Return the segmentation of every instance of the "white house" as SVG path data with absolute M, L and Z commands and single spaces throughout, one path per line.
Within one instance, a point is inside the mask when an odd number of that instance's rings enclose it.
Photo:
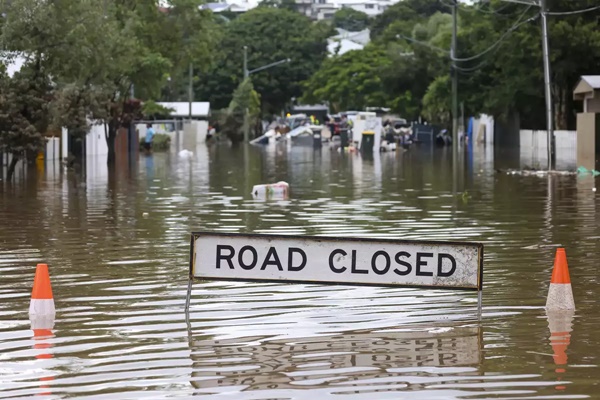
M 370 42 L 370 31 L 368 28 L 362 31 L 356 32 L 351 32 L 337 27 L 338 34 L 329 38 L 328 39 L 328 48 L 329 56 L 336 55 L 341 55 L 349 51 L 356 50 L 360 50 L 364 48 L 364 46 Z
M 378 15 L 384 12 L 394 2 L 387 0 L 334 0 L 331 2 L 339 8 L 347 7 L 364 13 L 371 17 Z
M 157 102 L 157 104 L 163 107 L 168 108 L 173 110 L 170 114 L 170 116 L 180 119 L 183 118 L 189 118 L 190 112 L 190 102 Z M 192 102 L 192 106 L 191 113 L 192 119 L 204 119 L 209 117 L 210 113 L 210 102 Z
M 208 9 L 217 14 L 225 11 L 229 11 L 235 13 L 243 13 L 255 7 L 248 2 L 236 1 L 233 0 L 228 2 L 213 2 L 204 4 L 199 7 L 202 9 Z

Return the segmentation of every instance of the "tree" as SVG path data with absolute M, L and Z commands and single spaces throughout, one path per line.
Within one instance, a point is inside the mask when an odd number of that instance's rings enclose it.
M 430 85 L 423 99 L 423 115 L 430 123 L 439 124 L 439 125 L 449 127 L 452 119 L 451 108 L 451 92 L 450 77 L 447 75 L 437 77 Z
M 459 93 L 470 114 L 485 112 L 500 118 L 516 111 L 521 117 L 521 125 L 534 129 L 545 128 L 545 103 L 540 21 L 538 8 L 529 8 L 516 4 L 510 4 L 497 0 L 466 9 L 461 15 L 463 22 L 459 31 L 459 58 L 473 58 L 473 61 L 459 61 Z M 575 109 L 570 92 L 581 75 L 598 73 L 596 67 L 600 62 L 600 35 L 597 29 L 597 12 L 549 16 L 549 33 L 552 80 L 552 97 L 554 108 L 554 122 L 557 129 L 573 129 L 575 124 Z M 596 6 L 598 2 L 590 1 L 572 2 L 564 0 L 549 1 L 549 8 L 553 13 L 570 12 Z
M 392 25 L 405 28 L 404 33 L 408 35 L 416 23 L 425 21 L 428 18 L 438 12 L 443 13 L 450 13 L 450 8 L 444 2 L 437 0 L 404 0 L 394 4 L 388 8 L 382 13 L 376 16 L 371 23 L 371 40 L 379 40 L 385 31 Z
M 344 29 L 350 31 L 354 32 L 363 30 L 368 27 L 369 22 L 369 18 L 367 14 L 363 12 L 361 12 L 349 7 L 345 7 L 335 12 L 333 16 L 333 24 L 335 27 Z
M 448 14 L 436 13 L 423 23 L 418 23 L 413 26 L 411 34 L 406 37 L 412 39 L 397 38 L 386 43 L 387 55 L 391 61 L 390 68 L 386 69 L 382 76 L 385 82 L 386 89 L 390 93 L 390 97 L 394 99 L 390 105 L 393 111 L 409 119 L 416 119 L 421 115 L 422 105 L 422 100 L 432 81 L 439 76 L 448 74 L 450 61 L 448 55 L 443 49 L 449 47 L 451 32 L 451 18 Z M 394 30 L 394 25 L 389 28 Z
M 248 69 L 252 70 L 288 58 L 292 61 L 250 75 L 255 89 L 261 96 L 263 113 L 277 113 L 283 109 L 292 97 L 301 97 L 301 82 L 309 78 L 319 67 L 327 52 L 326 31 L 321 25 L 312 23 L 309 18 L 286 9 L 267 7 L 257 7 L 227 24 L 225 28 L 218 46 L 220 50 L 215 55 L 215 65 L 198 86 L 197 97 L 208 98 L 215 109 L 224 108 L 229 104 L 233 92 L 243 78 L 243 48 L 247 45 Z
M 205 65 L 211 42 L 209 38 L 210 14 L 199 10 L 200 0 L 171 0 L 165 9 L 157 7 L 155 0 L 105 0 L 101 2 L 73 0 L 58 0 L 51 2 L 40 2 L 36 0 L 14 0 L 7 7 L 7 20 L 2 27 L 2 43 L 4 48 L 25 56 L 29 60 L 37 60 L 39 70 L 52 77 L 53 89 L 48 112 L 53 111 L 56 126 L 66 126 L 73 132 L 81 135 L 87 132 L 90 120 L 100 120 L 105 122 L 109 164 L 115 157 L 115 139 L 120 128 L 129 126 L 140 110 L 141 102 L 131 98 L 135 96 L 148 99 L 157 98 L 169 75 L 178 76 L 192 62 L 200 67 Z
M 260 95 L 254 90 L 252 82 L 250 78 L 245 78 L 240 84 L 233 93 L 233 97 L 223 118 L 223 130 L 233 143 L 237 143 L 242 140 L 244 133 L 244 129 L 254 126 L 257 120 L 260 116 Z M 244 121 L 244 126 L 239 124 L 240 119 Z
M 11 78 L 5 73 L 0 74 L 0 152 L 11 154 L 12 158 L 7 173 L 7 180 L 11 179 L 18 161 L 24 158 L 28 153 L 34 155 L 43 148 L 45 142 L 43 134 L 49 125 L 47 109 L 48 101 L 48 94 L 51 90 L 50 82 L 47 75 L 36 65 L 26 65 Z
M 144 118 L 152 119 L 165 118 L 171 115 L 174 109 L 162 106 L 154 101 L 150 100 L 143 103 L 142 106 L 141 112 Z
M 361 110 L 368 106 L 388 106 L 389 97 L 384 86 L 384 83 L 380 76 L 384 70 L 390 66 L 390 61 L 385 52 L 381 48 L 374 46 L 367 46 L 365 49 L 350 51 L 342 55 L 327 59 L 322 66 L 305 84 L 304 94 L 302 101 L 309 103 L 329 102 L 331 108 L 336 111 L 341 111 L 350 109 Z

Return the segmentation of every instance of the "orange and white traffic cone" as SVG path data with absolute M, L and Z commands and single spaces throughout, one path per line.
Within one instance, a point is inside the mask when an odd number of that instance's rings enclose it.
M 30 316 L 55 316 L 55 308 L 52 291 L 49 273 L 47 264 L 38 264 L 36 270 L 29 311 Z
M 546 305 L 546 310 L 574 310 L 575 306 L 574 301 L 571 283 L 566 256 L 565 248 L 559 248 L 556 252 L 553 270 Z
M 54 315 L 42 315 L 32 314 L 30 315 L 31 329 L 33 330 L 34 338 L 33 336 L 34 343 L 33 347 L 36 352 L 35 359 L 42 360 L 52 359 L 53 355 L 51 349 L 53 347 L 51 340 L 54 336 L 52 329 L 54 326 Z M 37 394 L 48 396 L 52 394 L 50 385 L 54 379 L 53 375 L 40 377 L 40 386 L 41 391 Z
M 566 373 L 566 367 L 568 363 L 568 357 L 566 352 L 571 340 L 572 324 L 574 314 L 574 310 L 548 310 L 547 314 L 550 333 L 550 343 L 553 350 L 553 360 L 556 367 L 555 372 L 560 375 L 557 376 L 557 381 L 561 380 L 562 374 Z M 555 387 L 558 390 L 563 390 L 567 387 L 563 385 L 559 385 Z
M 572 327 L 572 323 L 574 316 L 574 310 L 552 310 L 547 312 L 548 321 L 550 333 L 550 343 L 553 349 L 553 357 L 555 365 L 559 366 L 566 365 L 568 360 L 566 351 L 570 343 Z M 564 372 L 564 369 L 561 368 L 556 370 L 556 372 Z

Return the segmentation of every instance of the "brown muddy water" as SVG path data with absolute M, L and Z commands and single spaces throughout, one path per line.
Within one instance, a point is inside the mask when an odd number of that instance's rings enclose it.
M 497 173 L 490 153 L 465 161 L 455 196 L 448 152 L 411 149 L 408 153 L 385 153 L 374 160 L 309 148 L 277 149 L 198 147 L 192 160 L 179 159 L 176 153 L 144 156 L 109 173 L 103 159 L 90 161 L 85 174 L 48 167 L 46 171 L 19 176 L 14 184 L 0 184 L 0 398 L 158 399 L 199 397 L 233 399 L 552 399 L 599 398 L 600 316 L 597 303 L 600 258 L 599 205 L 593 178 L 572 176 L 522 176 Z M 479 241 L 485 244 L 483 311 L 481 323 L 477 319 L 477 295 L 462 291 L 252 283 L 199 282 L 194 285 L 189 326 L 184 313 L 189 255 L 189 234 L 192 230 L 414 239 Z M 34 336 L 27 313 L 36 263 L 49 263 L 57 312 L 53 331 Z M 544 307 L 556 247 L 566 247 L 577 312 L 547 315 Z M 253 183 L 288 181 L 292 190 L 289 200 L 267 201 L 253 199 L 250 194 Z

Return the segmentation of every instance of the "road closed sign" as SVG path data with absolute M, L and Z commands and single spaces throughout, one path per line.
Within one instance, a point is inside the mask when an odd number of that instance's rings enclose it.
M 260 281 L 271 282 L 385 286 L 392 287 L 417 287 L 474 290 L 482 291 L 483 245 L 479 243 L 461 242 L 410 241 L 383 239 L 368 239 L 274 235 L 262 235 L 194 232 L 191 241 L 190 279 Z

